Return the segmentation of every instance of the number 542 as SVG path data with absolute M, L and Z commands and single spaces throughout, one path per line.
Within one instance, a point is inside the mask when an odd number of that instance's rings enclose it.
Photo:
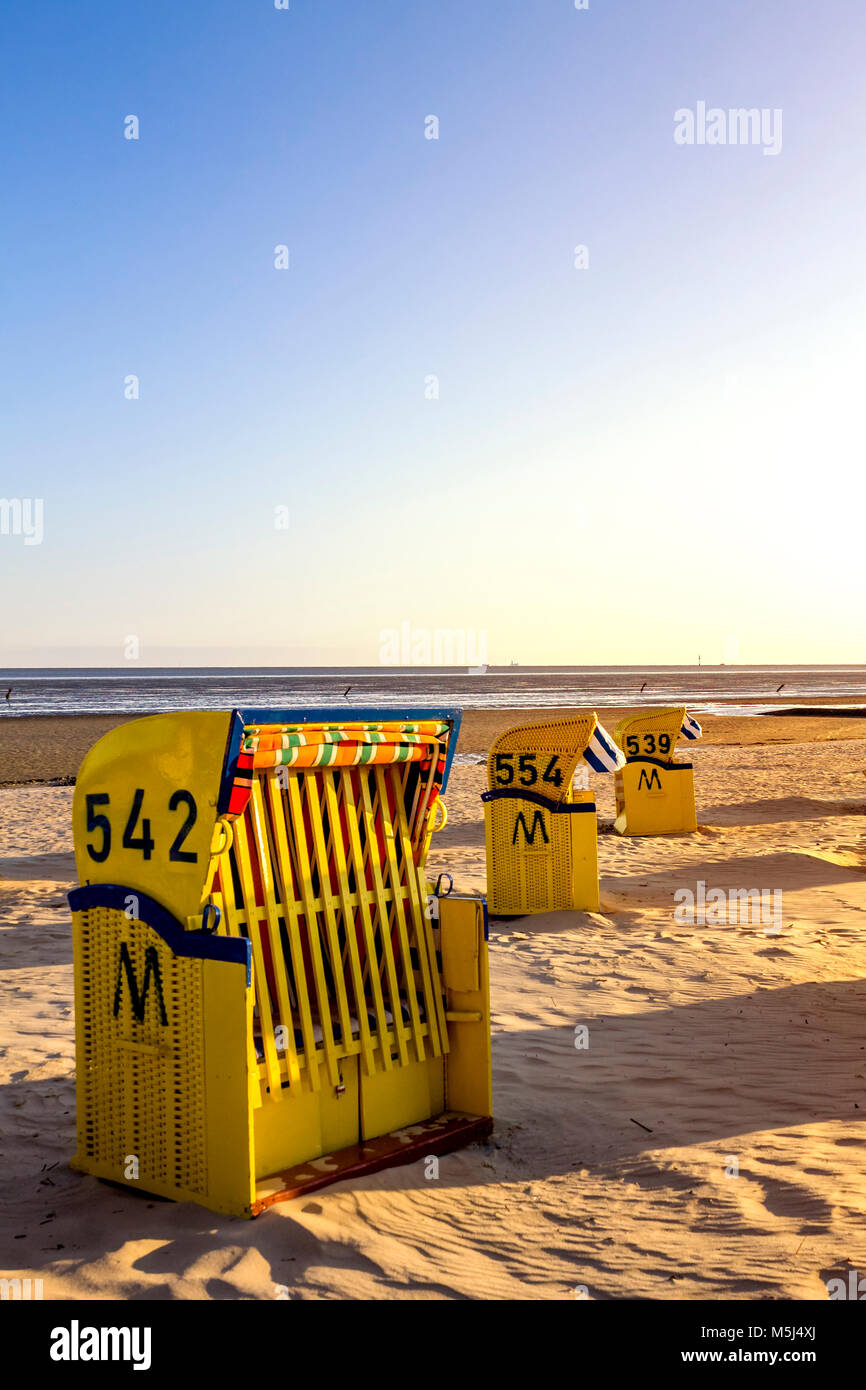
M 106 792 L 86 794 L 86 828 L 89 835 L 98 835 L 98 840 L 87 842 L 86 849 L 93 862 L 102 863 L 108 859 L 112 845 L 112 825 L 109 817 L 100 808 L 110 808 L 110 795 Z M 131 805 L 127 815 L 121 841 L 122 848 L 139 851 L 147 862 L 152 856 L 156 843 L 151 833 L 151 819 L 142 815 L 145 794 L 144 789 L 138 788 L 134 791 Z M 178 789 L 169 798 L 168 809 L 171 813 L 186 808 L 186 816 L 179 828 L 169 849 L 168 858 L 172 862 L 195 863 L 198 859 L 198 853 L 181 848 L 197 818 L 197 807 L 193 796 L 188 790 Z M 140 821 L 140 833 L 136 833 Z

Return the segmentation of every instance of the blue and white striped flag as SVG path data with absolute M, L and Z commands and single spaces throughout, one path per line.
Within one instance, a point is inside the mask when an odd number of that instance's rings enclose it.
M 688 714 L 686 715 L 681 728 L 681 733 L 686 739 L 693 740 L 700 738 L 702 733 L 702 728 L 698 721 Z
M 613 772 L 625 766 L 626 759 L 624 754 L 604 728 L 598 723 L 583 755 L 584 761 L 594 770 L 598 772 Z

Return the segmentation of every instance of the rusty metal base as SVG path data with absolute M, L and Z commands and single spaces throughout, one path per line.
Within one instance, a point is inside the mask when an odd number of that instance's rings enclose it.
M 256 1197 L 251 1207 L 253 1217 L 274 1203 L 296 1198 L 332 1183 L 375 1172 L 388 1167 L 410 1163 L 427 1156 L 441 1154 L 487 1138 L 493 1129 L 493 1119 L 454 1112 L 445 1112 L 436 1117 L 294 1166 L 262 1180 L 257 1184 Z

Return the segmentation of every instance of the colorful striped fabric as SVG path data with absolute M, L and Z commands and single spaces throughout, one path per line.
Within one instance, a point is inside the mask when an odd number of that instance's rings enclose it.
M 296 746 L 259 749 L 252 753 L 254 769 L 278 766 L 308 767 L 347 767 L 371 764 L 386 764 L 404 762 L 429 763 L 434 749 L 430 743 L 410 743 L 398 742 L 378 743 L 353 742 L 341 744 L 323 743 Z
M 440 738 L 448 729 L 447 722 L 429 721 L 425 723 L 405 724 L 394 723 L 330 725 L 272 725 L 246 728 L 242 746 L 244 752 L 252 755 L 254 768 L 281 766 L 308 767 L 339 767 L 406 762 L 430 763 Z
M 444 735 L 448 729 L 448 724 L 441 722 L 430 721 L 424 724 L 364 724 L 291 726 L 283 725 L 247 726 L 242 746 L 244 750 L 256 753 L 272 750 L 300 748 L 313 745 L 364 744 L 374 745 L 411 744 L 428 744 Z
M 253 754 L 241 749 L 237 757 L 233 781 L 230 792 L 226 815 L 232 819 L 242 814 L 249 800 L 251 794 L 254 771 Z
M 426 814 L 437 800 L 444 773 L 450 722 L 442 720 L 406 722 L 384 720 L 376 723 L 351 721 L 341 724 L 266 724 L 245 726 L 226 814 L 231 818 L 243 814 L 249 800 L 255 773 L 279 767 L 310 768 L 345 768 L 371 765 L 416 764 L 426 778 L 423 806 Z
M 415 736 L 441 736 L 447 732 L 449 725 L 446 721 L 431 720 L 412 723 L 408 722 L 390 721 L 373 723 L 348 721 L 343 724 L 270 724 L 245 726 L 245 739 L 282 735 L 299 737 L 303 742 L 341 742 L 368 736 L 370 741 L 380 742 L 395 734 L 403 740 L 410 740 Z
M 698 721 L 687 713 L 681 727 L 681 733 L 686 739 L 693 740 L 700 738 L 702 734 L 702 728 Z

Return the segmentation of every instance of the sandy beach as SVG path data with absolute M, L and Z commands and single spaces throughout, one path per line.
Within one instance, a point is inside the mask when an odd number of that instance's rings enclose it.
M 0 786 L 42 784 L 53 782 L 73 784 L 78 769 L 87 751 L 103 734 L 136 716 L 127 714 L 88 714 L 65 716 L 27 716 L 11 718 L 0 715 Z M 762 717 L 700 715 L 703 729 L 702 745 L 824 741 L 850 738 L 863 740 L 866 735 L 866 724 L 862 718 L 831 715 L 772 716 Z M 465 710 L 457 749 L 461 755 L 486 753 L 495 736 L 515 723 L 535 722 L 552 717 L 550 707 L 517 709 Z M 601 722 L 610 731 L 628 709 L 624 706 L 599 711 Z M 564 706 L 556 711 L 557 718 L 581 712 Z M 848 701 L 838 700 L 840 707 Z
M 491 1142 L 443 1157 L 438 1180 L 426 1180 L 422 1163 L 339 1184 L 245 1222 L 117 1188 L 74 1173 L 74 1058 L 71 926 L 65 895 L 75 882 L 70 825 L 72 786 L 44 784 L 71 779 L 86 748 L 118 718 L 12 719 L 4 724 L 0 827 L 0 1148 L 5 1175 L 0 1236 L 2 1273 L 42 1278 L 45 1299 L 270 1299 L 281 1295 L 304 1299 L 827 1299 L 826 1280 L 866 1266 L 866 1130 L 866 800 L 864 720 L 844 717 L 705 718 L 705 740 L 693 747 L 700 830 L 691 836 L 631 840 L 600 834 L 601 911 L 492 921 L 490 938 L 495 1130 Z M 455 765 L 447 794 L 449 825 L 435 837 L 429 870 L 452 872 L 458 890 L 484 892 L 483 764 Z M 778 935 L 757 924 L 690 926 L 676 920 L 674 892 L 702 881 L 710 887 L 782 890 L 784 911 Z M 528 716 L 502 710 L 467 713 L 459 752 L 482 754 L 497 731 Z M 603 833 L 614 815 L 613 777 L 591 774 Z M 588 1047 L 574 1046 L 577 1026 L 587 1027 Z

